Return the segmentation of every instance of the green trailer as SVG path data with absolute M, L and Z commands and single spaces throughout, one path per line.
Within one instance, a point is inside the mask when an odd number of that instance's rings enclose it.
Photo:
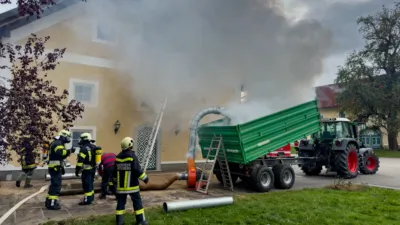
M 313 100 L 242 124 L 234 125 L 230 125 L 229 119 L 222 119 L 205 124 L 199 127 L 198 132 L 198 138 L 203 158 L 206 158 L 214 137 L 218 136 L 222 138 L 223 145 L 232 181 L 235 182 L 239 177 L 257 190 L 262 192 L 269 191 L 273 185 L 278 188 L 287 189 L 293 186 L 295 177 L 293 169 L 290 165 L 297 164 L 302 164 L 303 158 L 288 157 L 268 158 L 267 154 L 274 151 L 279 148 L 300 139 L 320 131 L 320 114 L 318 110 L 317 101 Z M 213 172 L 222 183 L 222 176 L 219 168 L 222 164 L 216 163 Z M 212 153 L 209 159 L 213 159 Z

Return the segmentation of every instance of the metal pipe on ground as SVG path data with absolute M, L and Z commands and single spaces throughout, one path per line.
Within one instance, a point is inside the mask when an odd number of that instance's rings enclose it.
M 66 174 L 62 175 L 62 180 L 76 179 L 80 178 L 79 179 L 82 177 L 78 177 L 74 174 L 76 173 L 64 173 Z M 48 181 L 52 178 L 51 177 L 50 174 L 46 173 L 45 180 Z M 98 174 L 97 171 L 95 177 L 98 177 Z
M 191 209 L 198 208 L 204 208 L 220 206 L 227 205 L 231 205 L 235 202 L 234 201 L 233 197 L 222 197 L 218 198 L 213 198 L 196 200 L 192 200 L 173 202 L 164 202 L 163 205 L 163 211 L 166 213 Z
M 151 178 L 150 181 L 146 184 L 141 182 L 139 186 L 141 191 L 160 190 L 164 190 L 174 183 L 175 181 L 180 180 L 186 180 L 187 178 L 187 173 L 177 173 L 177 174 L 167 178 L 165 182 L 157 183 L 155 183 L 151 182 Z M 77 189 L 62 189 L 60 193 L 60 196 L 67 195 L 72 195 L 83 194 L 83 190 L 81 188 Z M 96 193 L 100 191 L 101 188 L 97 186 L 97 187 L 93 188 Z

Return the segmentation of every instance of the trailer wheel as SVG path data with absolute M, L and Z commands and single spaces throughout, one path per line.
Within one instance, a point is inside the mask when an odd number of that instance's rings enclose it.
M 260 166 L 257 171 L 257 175 L 254 177 L 252 177 L 253 186 L 257 192 L 267 192 L 273 187 L 274 181 L 274 175 L 271 169 L 265 166 Z
M 336 166 L 337 174 L 341 177 L 347 179 L 351 179 L 357 177 L 358 173 L 359 165 L 359 161 L 358 157 L 357 148 L 354 144 L 350 143 L 346 148 L 344 151 L 337 152 L 335 155 L 335 168 Z
M 295 179 L 295 174 L 293 169 L 291 166 L 282 164 L 278 164 L 274 166 L 272 170 L 274 175 L 274 186 L 279 189 L 289 189 L 294 185 Z
M 378 170 L 380 166 L 380 161 L 378 157 L 375 153 L 371 152 L 367 152 L 363 155 L 360 155 L 359 160 L 359 169 L 362 174 L 375 174 Z

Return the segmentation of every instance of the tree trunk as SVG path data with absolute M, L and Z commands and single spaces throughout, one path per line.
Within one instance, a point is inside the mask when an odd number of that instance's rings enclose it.
M 398 142 L 397 140 L 398 132 L 393 131 L 389 131 L 388 134 L 388 141 L 389 149 L 392 150 L 399 150 Z

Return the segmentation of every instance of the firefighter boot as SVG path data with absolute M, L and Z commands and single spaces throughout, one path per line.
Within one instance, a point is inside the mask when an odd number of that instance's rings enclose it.
M 33 187 L 33 185 L 29 183 L 31 183 L 31 178 L 26 178 L 24 188 L 29 188 Z
M 99 197 L 99 199 L 106 199 L 106 195 L 104 194 L 100 194 Z
M 52 199 L 48 205 L 47 209 L 52 210 L 60 210 L 61 208 L 59 204 L 58 200 L 56 200 Z
M 145 221 L 145 219 L 144 214 L 139 214 L 141 215 L 136 215 L 136 225 L 148 225 L 147 221 Z
M 116 215 L 116 225 L 124 225 L 124 216 L 122 215 Z

